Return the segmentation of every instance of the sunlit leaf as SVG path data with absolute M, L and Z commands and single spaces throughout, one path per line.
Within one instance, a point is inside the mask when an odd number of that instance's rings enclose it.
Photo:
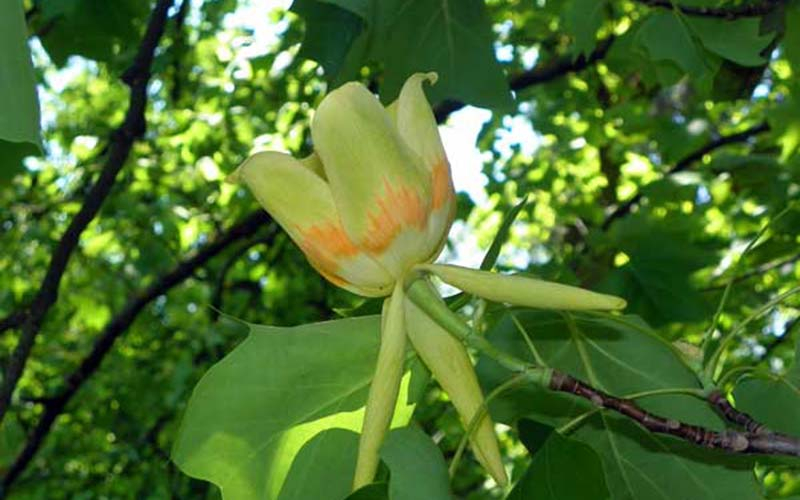
M 180 433 L 173 450 L 173 459 L 185 473 L 218 484 L 225 499 L 238 500 L 276 498 L 289 474 L 293 474 L 293 485 L 299 470 L 291 471 L 292 462 L 307 442 L 325 430 L 333 429 L 360 430 L 363 410 L 377 355 L 379 318 L 371 316 L 286 328 L 252 325 L 250 334 L 244 342 L 209 371 L 195 389 L 182 422 Z M 404 404 L 407 385 L 407 376 L 394 421 L 400 426 L 409 418 L 411 408 Z M 310 453 L 315 449 L 326 451 L 327 438 L 320 438 Z M 334 434 L 332 439 L 349 440 L 345 435 Z

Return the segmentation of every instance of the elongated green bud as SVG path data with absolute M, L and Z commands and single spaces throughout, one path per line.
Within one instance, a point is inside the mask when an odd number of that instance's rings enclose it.
M 492 301 L 541 309 L 580 310 L 618 310 L 626 307 L 626 301 L 618 297 L 594 292 L 580 288 L 517 275 L 502 275 L 485 271 L 480 271 L 452 265 L 424 264 L 415 268 L 432 273 L 445 282 L 464 291 Z
M 404 292 L 401 282 L 398 282 L 391 297 L 384 302 L 382 322 L 381 343 L 373 380 L 370 387 L 360 439 L 356 468 L 353 483 L 354 490 L 371 483 L 375 475 L 379 461 L 379 451 L 391 421 L 397 399 L 401 381 L 405 356 L 406 331 L 404 321 Z
M 407 334 L 415 349 L 454 404 L 463 424 L 466 428 L 484 404 L 484 399 L 471 361 L 464 345 L 440 326 L 410 300 L 405 300 Z M 491 419 L 487 412 L 478 425 L 470 441 L 477 459 L 499 485 L 504 486 L 508 482 Z

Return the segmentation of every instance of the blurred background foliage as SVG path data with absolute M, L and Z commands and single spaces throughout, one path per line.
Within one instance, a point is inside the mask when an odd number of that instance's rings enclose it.
M 347 80 L 361 79 L 389 103 L 411 71 L 437 70 L 441 81 L 428 93 L 441 120 L 454 128 L 461 121 L 477 124 L 479 134 L 448 141 L 448 152 L 463 151 L 483 164 L 478 187 L 460 195 L 459 217 L 446 256 L 470 263 L 490 245 L 505 212 L 527 194 L 531 200 L 515 222 L 497 267 L 623 295 L 635 313 L 669 340 L 699 346 L 727 282 L 735 282 L 717 328 L 725 332 L 774 297 L 796 285 L 800 276 L 800 210 L 790 210 L 773 224 L 735 272 L 737 257 L 765 224 L 800 196 L 800 5 L 799 1 L 631 0 L 380 2 L 296 0 L 294 4 L 235 0 L 178 0 L 171 6 L 147 88 L 146 131 L 133 146 L 99 212 L 83 232 L 64 272 L 57 301 L 47 314 L 0 431 L 0 466 L 10 498 L 215 498 L 216 488 L 180 474 L 168 456 L 185 403 L 202 373 L 244 339 L 247 330 L 224 315 L 264 324 L 291 325 L 331 318 L 361 304 L 357 298 L 328 284 L 307 265 L 300 251 L 259 210 L 252 196 L 224 178 L 255 148 L 283 149 L 298 155 L 310 152 L 309 118 L 327 90 Z M 57 243 L 96 182 L 128 108 L 129 94 L 122 77 L 137 53 L 153 5 L 139 0 L 24 0 L 24 15 L 41 105 L 43 155 L 20 162 L 1 162 L 0 209 L 0 359 L 5 367 L 19 339 L 20 319 L 36 296 Z M 726 351 L 726 367 L 758 366 L 778 374 L 792 364 L 800 303 L 794 296 L 751 324 Z M 450 458 L 462 433 L 455 413 L 433 386 L 415 417 Z M 765 496 L 777 498 L 800 494 L 800 481 L 791 469 L 760 466 L 757 471 Z M 452 486 L 461 498 L 490 498 L 495 494 L 474 463 L 464 466 Z M 9 139 L 0 126 L 0 156 L 34 152 L 39 138 Z M 513 461 L 523 466 L 529 460 L 515 434 L 506 432 L 502 441 Z M 21 469 L 18 456 L 34 439 L 40 439 Z M 452 161 L 457 184 L 468 166 Z

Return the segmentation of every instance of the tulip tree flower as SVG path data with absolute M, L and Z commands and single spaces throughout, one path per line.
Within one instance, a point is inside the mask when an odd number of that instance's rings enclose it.
M 317 271 L 333 284 L 365 297 L 386 297 L 382 314 L 381 344 L 365 412 L 353 485 L 355 490 L 373 480 L 379 461 L 379 450 L 390 423 L 400 388 L 407 338 L 449 396 L 466 427 L 480 411 L 485 402 L 465 346 L 405 296 L 407 288 L 422 275 L 431 274 L 456 287 L 489 300 L 532 307 L 563 309 L 620 309 L 626 303 L 621 299 L 559 284 L 431 263 L 443 249 L 455 212 L 455 197 L 449 166 L 433 114 L 422 88 L 424 82 L 436 83 L 436 73 L 416 73 L 406 81 L 397 100 L 386 108 L 360 83 L 348 83 L 329 93 L 316 111 L 310 129 L 316 152 L 299 160 L 281 152 L 257 152 L 241 165 L 233 176 L 244 181 L 260 203 L 287 232 Z M 508 482 L 490 417 L 485 414 L 475 427 L 469 441 L 478 460 L 501 486 Z

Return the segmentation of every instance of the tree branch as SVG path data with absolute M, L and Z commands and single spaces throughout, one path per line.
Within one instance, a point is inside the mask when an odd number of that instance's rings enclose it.
M 757 276 L 761 276 L 765 273 L 777 268 L 780 268 L 788 264 L 790 264 L 800 260 L 800 253 L 775 261 L 765 263 L 735 277 L 730 281 L 733 283 L 744 281 Z M 700 291 L 704 292 L 723 289 L 727 286 L 727 283 L 722 284 L 713 285 L 700 289 Z
M 754 434 L 766 434 L 770 432 L 765 425 L 758 422 L 748 414 L 740 411 L 733 407 L 722 392 L 718 390 L 714 390 L 708 395 L 707 399 L 726 420 L 744 429 L 748 432 Z
M 172 270 L 130 299 L 126 304 L 105 326 L 95 342 L 91 351 L 74 371 L 66 377 L 62 387 L 58 393 L 44 401 L 41 417 L 27 439 L 24 447 L 8 470 L 2 481 L 0 492 L 0 498 L 21 474 L 40 447 L 56 419 L 64 410 L 66 406 L 87 380 L 98 368 L 116 341 L 131 325 L 143 309 L 151 302 L 188 278 L 199 268 L 235 242 L 255 234 L 257 230 L 270 220 L 265 212 L 258 210 L 208 244 L 191 257 L 177 264 Z
M 762 16 L 770 12 L 783 2 L 782 0 L 764 0 L 760 2 L 750 3 L 726 7 L 706 7 L 682 5 L 677 5 L 671 0 L 636 0 L 640 3 L 651 7 L 655 7 L 680 10 L 684 14 L 702 17 L 711 17 L 728 19 L 730 20 L 745 17 L 755 17 Z
M 666 172 L 663 176 L 668 176 L 688 169 L 697 161 L 701 160 L 703 156 L 717 149 L 730 144 L 745 142 L 756 135 L 769 131 L 770 127 L 765 121 L 740 132 L 720 137 L 711 141 L 688 155 L 682 159 Z M 605 232 L 614 221 L 630 213 L 633 207 L 639 204 L 643 197 L 643 195 L 640 188 L 636 195 L 620 205 L 604 219 L 601 227 Z
M 145 133 L 145 111 L 147 103 L 147 88 L 150 78 L 150 69 L 157 46 L 163 33 L 172 0 L 158 0 L 150 18 L 145 34 L 132 64 L 121 78 L 130 88 L 129 106 L 123 122 L 112 135 L 107 159 L 98 179 L 87 194 L 80 209 L 71 221 L 54 250 L 45 276 L 21 326 L 21 331 L 17 344 L 8 361 L 0 390 L 0 423 L 8 409 L 14 391 L 48 311 L 56 301 L 60 283 L 71 255 L 78 244 L 81 234 L 96 216 L 115 183 L 117 175 L 125 164 L 135 140 Z
M 800 456 L 800 440 L 790 436 L 770 432 L 747 415 L 732 408 L 723 398 L 715 400 L 714 406 L 721 411 L 726 418 L 748 429 L 746 432 L 728 430 L 720 432 L 652 414 L 638 406 L 634 401 L 615 397 L 588 385 L 563 372 L 553 370 L 549 388 L 553 390 L 570 394 L 583 398 L 602 408 L 610 409 L 633 420 L 650 432 L 669 435 L 705 448 L 718 449 L 737 454 L 756 454 Z
M 557 58 L 552 61 L 536 66 L 530 70 L 519 74 L 510 78 L 509 83 L 510 89 L 516 92 L 541 84 L 547 83 L 569 73 L 577 72 L 587 68 L 605 57 L 614 41 L 614 37 L 610 36 L 599 41 L 594 51 L 587 57 L 581 56 L 577 58 L 570 54 Z M 438 123 L 444 122 L 450 114 L 466 106 L 462 101 L 446 100 L 434 107 L 434 113 Z

